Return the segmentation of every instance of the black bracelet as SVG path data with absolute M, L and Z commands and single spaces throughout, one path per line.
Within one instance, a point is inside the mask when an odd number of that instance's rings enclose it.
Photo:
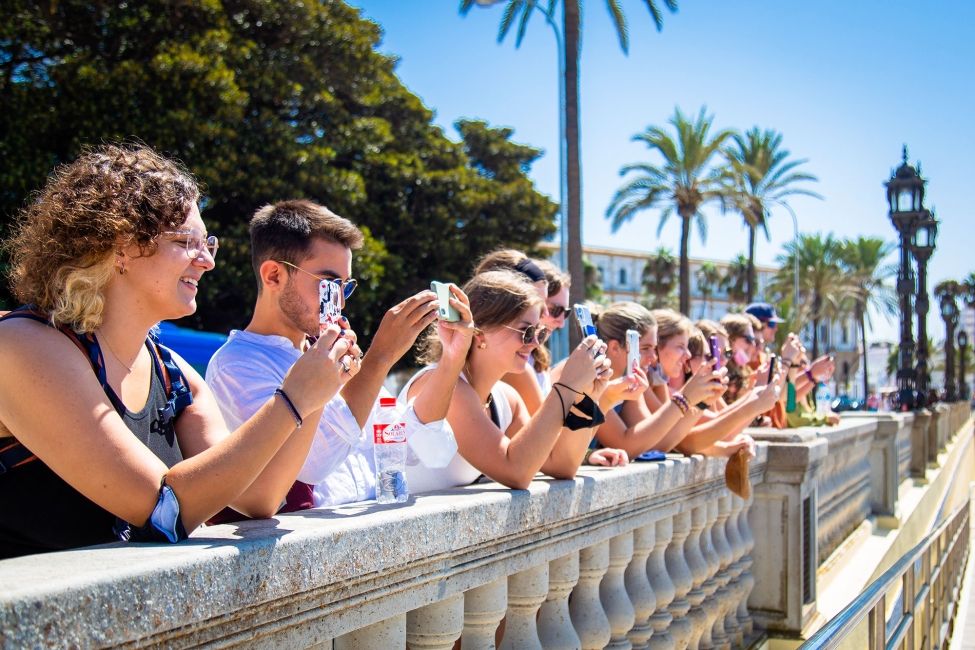
M 294 420 L 297 428 L 301 427 L 303 423 L 303 419 L 291 400 L 282 388 L 278 388 L 274 391 L 274 395 L 282 398 L 283 402 L 286 406 Z

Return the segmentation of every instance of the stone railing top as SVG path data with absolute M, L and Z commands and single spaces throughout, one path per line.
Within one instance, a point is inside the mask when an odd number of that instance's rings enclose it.
M 311 597 L 317 607 L 353 602 L 383 587 L 433 583 L 442 593 L 415 592 L 418 597 L 443 598 L 443 579 L 486 565 L 578 537 L 591 544 L 633 528 L 636 517 L 646 521 L 649 512 L 672 513 L 723 488 L 725 461 L 694 456 L 611 469 L 583 468 L 575 480 L 536 479 L 527 490 L 510 490 L 492 482 L 413 496 L 406 505 L 381 507 L 373 502 L 280 515 L 274 518 L 201 528 L 179 545 L 115 544 L 0 561 L 0 642 L 17 647 L 112 644 L 148 637 L 165 639 L 166 630 L 183 629 L 222 616 L 267 616 L 266 603 L 303 610 Z M 768 447 L 760 444 L 750 472 L 756 479 L 764 470 Z M 551 560 L 567 551 L 552 548 Z

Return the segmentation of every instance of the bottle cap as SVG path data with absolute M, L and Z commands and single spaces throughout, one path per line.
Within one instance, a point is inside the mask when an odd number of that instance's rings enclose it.
M 384 408 L 387 407 L 396 407 L 396 398 L 388 397 L 382 397 L 379 401 L 379 405 Z

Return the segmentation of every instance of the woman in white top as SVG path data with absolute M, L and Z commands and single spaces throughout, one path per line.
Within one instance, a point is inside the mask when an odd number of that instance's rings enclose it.
M 419 420 L 426 423 L 446 417 L 458 444 L 458 455 L 444 471 L 413 464 L 407 468 L 407 478 L 413 492 L 465 485 L 484 475 L 511 488 L 526 489 L 539 470 L 555 478 L 572 478 L 580 465 L 602 415 L 593 412 L 611 371 L 603 343 L 593 336 L 587 338 L 570 354 L 560 377 L 535 414 L 531 416 L 517 391 L 500 380 L 508 373 L 525 372 L 528 359 L 548 333 L 540 323 L 543 304 L 538 292 L 521 275 L 508 271 L 490 271 L 475 276 L 464 286 L 476 328 L 462 368 L 455 368 L 452 391 L 439 380 L 448 373 L 433 371 L 447 364 L 456 367 L 458 350 L 442 346 L 439 338 L 431 338 L 423 360 L 440 365 L 424 368 L 403 389 Z

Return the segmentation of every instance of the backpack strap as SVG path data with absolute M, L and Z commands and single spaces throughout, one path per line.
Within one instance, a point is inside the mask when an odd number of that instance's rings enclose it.
M 184 374 L 173 359 L 171 351 L 150 336 L 150 349 L 154 354 L 165 388 L 167 396 L 167 405 L 159 410 L 159 415 L 165 425 L 175 421 L 186 407 L 192 404 L 193 398 Z

